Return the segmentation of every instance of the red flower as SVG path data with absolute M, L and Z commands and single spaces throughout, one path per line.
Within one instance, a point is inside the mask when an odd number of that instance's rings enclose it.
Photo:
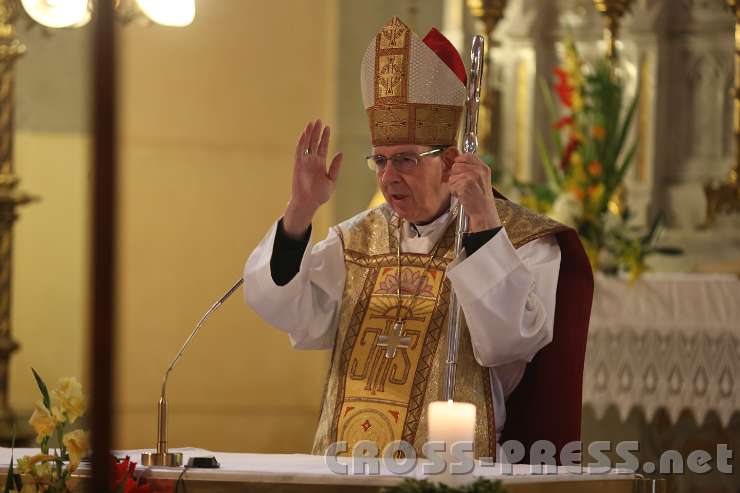
M 562 158 L 560 163 L 561 169 L 566 169 L 570 161 L 572 155 L 575 151 L 580 143 L 579 140 L 572 136 L 571 137 L 566 146 L 563 152 Z
M 555 123 L 554 128 L 558 129 L 559 130 L 567 126 L 572 126 L 574 123 L 574 119 L 573 115 L 568 115 L 563 117 Z
M 128 456 L 124 459 L 120 461 L 115 457 L 111 455 L 111 462 L 113 469 L 113 479 L 114 483 L 118 483 L 122 480 L 128 475 L 131 464 Z
M 572 108 L 572 98 L 574 89 L 568 82 L 568 73 L 563 69 L 559 67 L 555 69 L 555 74 L 558 79 L 554 86 L 555 91 L 557 92 L 562 103 L 568 108 Z
M 113 469 L 112 490 L 116 491 L 123 485 L 122 493 L 150 493 L 150 487 L 144 482 L 140 483 L 134 479 L 134 474 L 136 467 L 136 462 L 131 462 L 128 456 L 119 462 L 117 458 L 111 457 Z

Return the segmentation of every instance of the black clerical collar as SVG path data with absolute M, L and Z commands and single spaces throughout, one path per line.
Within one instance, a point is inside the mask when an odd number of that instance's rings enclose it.
M 415 237 L 421 237 L 429 226 L 442 222 L 446 222 L 453 209 L 457 206 L 457 199 L 453 196 L 450 201 L 450 205 L 448 209 L 443 210 L 441 214 L 433 219 L 429 221 L 420 223 L 413 223 L 409 222 L 410 229 L 415 235 Z

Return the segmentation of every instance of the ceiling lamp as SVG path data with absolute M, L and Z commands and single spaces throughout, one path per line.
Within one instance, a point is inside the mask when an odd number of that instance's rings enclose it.
M 195 0 L 136 0 L 140 9 L 149 19 L 158 24 L 169 26 L 183 27 L 191 24 L 195 16 Z
M 89 0 L 21 0 L 25 10 L 33 20 L 42 25 L 53 28 L 78 27 L 84 25 L 90 20 L 91 12 Z

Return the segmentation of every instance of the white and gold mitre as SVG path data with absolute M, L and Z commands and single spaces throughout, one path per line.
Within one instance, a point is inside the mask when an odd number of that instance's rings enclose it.
M 451 43 L 434 27 L 422 40 L 395 16 L 381 29 L 371 42 L 364 56 L 361 69 L 361 83 L 363 102 L 368 115 L 373 145 L 413 144 L 428 145 L 455 145 L 466 91 L 466 72 L 460 55 Z

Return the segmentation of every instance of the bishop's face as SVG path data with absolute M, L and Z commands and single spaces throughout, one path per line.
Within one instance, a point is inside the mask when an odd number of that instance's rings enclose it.
M 379 187 L 390 207 L 402 218 L 412 223 L 421 224 L 432 221 L 449 208 L 450 196 L 448 182 L 450 169 L 457 150 L 453 148 L 448 148 L 437 154 L 418 158 L 416 166 L 398 166 L 390 161 L 392 156 L 402 156 L 413 157 L 433 149 L 434 147 L 418 145 L 373 146 L 373 154 L 388 158 L 386 165 L 376 170 L 376 174 Z

